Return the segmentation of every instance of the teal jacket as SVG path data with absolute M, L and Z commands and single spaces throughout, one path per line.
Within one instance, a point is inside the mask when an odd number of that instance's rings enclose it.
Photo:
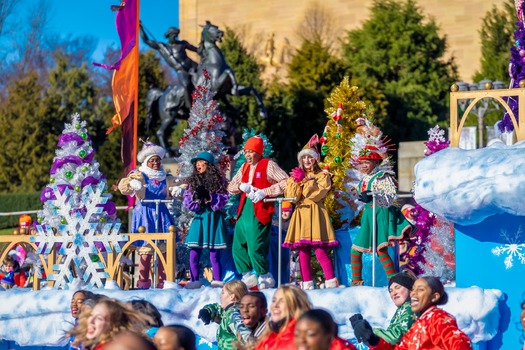
M 414 314 L 411 309 L 411 304 L 409 299 L 397 309 L 387 329 L 373 328 L 374 334 L 385 340 L 387 342 L 391 344 L 395 344 L 399 342 L 404 334 L 408 331 L 415 319 Z
M 210 304 L 203 306 L 211 312 L 211 319 L 220 324 L 217 333 L 217 338 L 218 348 L 221 350 L 231 350 L 233 347 L 232 342 L 241 340 L 243 343 L 247 341 L 251 334 L 251 330 L 246 327 L 242 321 L 242 318 L 239 311 L 239 307 L 237 304 L 233 303 L 223 309 L 218 303 Z

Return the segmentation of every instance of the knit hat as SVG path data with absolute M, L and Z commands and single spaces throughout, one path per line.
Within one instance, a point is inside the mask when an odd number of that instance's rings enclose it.
M 14 281 L 14 272 L 12 271 L 8 271 L 10 272 L 7 272 L 0 282 L 1 283 L 6 284 L 10 286 L 14 286 L 15 282 Z
M 309 141 L 298 154 L 297 157 L 299 163 L 301 162 L 301 158 L 306 155 L 309 155 L 314 158 L 318 161 L 320 160 L 320 157 L 319 153 L 317 149 L 317 144 L 319 143 L 319 139 L 317 135 L 318 134 L 314 134 Z
M 211 153 L 204 151 L 202 152 L 201 152 L 195 157 L 191 159 L 191 163 L 193 164 L 198 160 L 204 160 L 210 164 L 213 165 L 215 161 L 213 156 Z
M 409 291 L 412 290 L 413 285 L 415 281 L 415 279 L 413 276 L 403 272 L 402 272 L 393 276 L 389 281 L 388 287 L 390 290 L 390 288 L 393 283 L 396 283 L 408 289 Z
M 287 201 L 283 201 L 282 203 L 282 207 L 281 211 L 284 212 L 292 212 L 293 210 L 293 205 L 292 203 Z
M 381 161 L 383 160 L 383 156 L 377 147 L 373 145 L 366 145 L 364 148 L 359 151 L 359 156 L 357 159 L 358 163 L 364 160 L 376 160 Z
M 164 158 L 166 152 L 164 148 L 148 141 L 144 143 L 142 150 L 138 153 L 137 158 L 138 162 L 141 163 L 147 163 L 147 162 L 151 157 L 155 156 L 159 156 L 161 159 Z
M 27 214 L 22 214 L 19 218 L 19 226 L 22 228 L 27 228 L 31 226 L 32 222 L 32 217 Z
M 264 152 L 264 143 L 263 139 L 259 136 L 253 136 L 246 141 L 244 146 L 244 150 L 250 150 L 255 152 L 261 155 L 262 156 Z

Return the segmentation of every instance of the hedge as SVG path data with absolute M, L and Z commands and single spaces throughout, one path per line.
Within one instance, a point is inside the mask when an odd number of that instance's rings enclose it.
M 0 212 L 10 212 L 29 211 L 42 209 L 43 205 L 40 199 L 40 192 L 32 192 L 28 193 L 6 193 L 0 194 Z M 19 223 L 19 215 L 12 215 L 10 216 L 0 216 L 0 229 L 15 227 L 18 227 Z M 36 221 L 36 214 L 31 214 L 32 219 Z

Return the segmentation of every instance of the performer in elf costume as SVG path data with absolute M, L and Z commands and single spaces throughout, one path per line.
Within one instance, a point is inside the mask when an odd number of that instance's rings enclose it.
M 263 138 L 254 135 L 245 142 L 244 151 L 246 162 L 238 171 L 229 184 L 228 191 L 232 194 L 242 193 L 238 210 L 238 219 L 235 227 L 232 251 L 235 264 L 238 272 L 243 274 L 242 280 L 250 289 L 256 286 L 260 289 L 272 288 L 275 284 L 275 280 L 269 271 L 269 263 L 267 259 L 269 249 L 271 222 L 275 207 L 274 202 L 264 202 L 262 199 L 275 197 L 283 193 L 288 176 L 275 162 L 263 157 L 264 147 Z M 253 274 L 254 269 L 259 278 Z
M 386 154 L 386 148 L 380 149 L 374 145 L 366 144 L 359 152 L 358 158 L 353 160 L 359 171 L 363 176 L 356 189 L 361 202 L 365 203 L 361 219 L 361 226 L 351 250 L 352 285 L 363 285 L 362 274 L 362 252 L 372 253 L 373 227 L 373 202 L 372 192 L 376 197 L 376 250 L 388 279 L 397 274 L 394 264 L 388 253 L 388 246 L 400 240 L 409 235 L 413 228 L 398 208 L 394 206 L 394 202 L 397 198 L 396 183 L 392 167 Z

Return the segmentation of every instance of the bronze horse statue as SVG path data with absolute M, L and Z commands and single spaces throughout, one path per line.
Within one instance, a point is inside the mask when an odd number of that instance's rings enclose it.
M 201 57 L 197 67 L 197 71 L 185 72 L 185 76 L 191 76 L 191 83 L 189 84 L 176 80 L 174 84 L 164 91 L 156 88 L 148 91 L 146 100 L 147 114 L 146 126 L 148 128 L 152 120 L 160 118 L 161 124 L 156 132 L 160 145 L 169 151 L 169 147 L 166 141 L 166 133 L 178 119 L 188 119 L 191 107 L 186 96 L 191 96 L 195 87 L 204 82 L 204 71 L 207 71 L 210 81 L 210 90 L 215 93 L 215 99 L 229 107 L 235 109 L 228 100 L 228 96 L 243 96 L 252 95 L 256 100 L 260 109 L 260 116 L 265 119 L 267 115 L 265 106 L 261 97 L 256 89 L 252 87 L 239 85 L 237 81 L 233 70 L 226 61 L 222 52 L 216 42 L 221 42 L 224 32 L 214 25 L 207 21 L 202 31 L 200 44 L 197 51 Z M 225 130 L 227 136 L 231 136 L 232 128 Z M 226 116 L 227 124 L 231 124 L 231 120 Z

